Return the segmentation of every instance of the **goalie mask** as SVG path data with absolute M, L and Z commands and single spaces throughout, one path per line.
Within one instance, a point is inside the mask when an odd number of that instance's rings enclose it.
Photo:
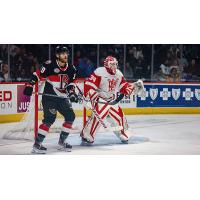
M 104 67 L 107 69 L 108 73 L 112 74 L 110 75 L 115 75 L 116 73 L 116 71 L 118 67 L 118 62 L 116 58 L 111 56 L 108 56 L 104 61 Z

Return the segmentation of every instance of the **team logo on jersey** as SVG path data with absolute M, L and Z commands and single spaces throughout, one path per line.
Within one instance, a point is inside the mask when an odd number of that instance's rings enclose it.
M 195 89 L 195 96 L 199 101 L 200 99 L 200 89 Z
M 112 79 L 113 80 L 108 80 L 109 84 L 109 91 L 111 91 L 115 89 L 117 84 L 116 80 Z
M 51 62 L 51 60 L 48 60 L 44 63 L 46 64 L 50 64 Z
M 178 99 L 180 96 L 181 92 L 180 88 L 178 89 L 176 89 L 172 88 L 172 96 L 175 100 L 179 100 Z
M 54 115 L 56 115 L 57 112 L 56 109 L 49 109 L 49 112 L 53 114 Z
M 150 96 L 152 100 L 155 100 L 157 98 L 158 94 L 158 89 L 156 88 L 152 89 L 151 87 L 150 89 Z
M 59 73 L 60 71 L 60 69 L 56 68 L 54 70 L 55 73 Z

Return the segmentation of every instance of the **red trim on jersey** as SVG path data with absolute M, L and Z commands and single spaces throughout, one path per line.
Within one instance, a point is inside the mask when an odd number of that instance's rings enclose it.
M 33 74 L 37 76 L 38 81 L 45 81 L 46 79 L 47 78 L 41 77 L 41 73 L 39 69 L 37 69 Z
M 98 88 L 99 88 L 101 80 L 101 77 L 97 75 L 94 73 L 92 73 L 88 79 L 87 79 L 85 83 L 88 82 L 93 84 Z M 84 87 L 84 94 L 88 95 L 86 94 L 88 93 L 90 89 L 92 89 L 96 90 L 96 88 L 95 88 L 90 85 L 85 84 Z
M 130 95 L 130 91 L 129 93 L 126 89 L 127 88 L 130 86 L 130 83 L 127 82 L 123 76 L 120 84 L 120 87 L 123 83 L 123 87 L 120 89 L 120 93 L 127 95 Z M 133 87 L 133 89 L 134 89 L 134 88 Z M 132 91 L 131 92 L 132 94 Z
M 60 82 L 60 76 L 56 75 L 52 75 L 47 77 L 49 78 L 48 79 L 53 82 Z
M 64 68 L 63 68 L 59 66 L 60 70 L 62 71 L 66 71 L 68 67 L 68 66 Z

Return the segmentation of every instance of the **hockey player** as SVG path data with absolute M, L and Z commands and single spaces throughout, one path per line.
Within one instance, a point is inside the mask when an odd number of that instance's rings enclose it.
M 24 95 L 31 96 L 33 91 L 33 87 L 40 78 L 45 78 L 45 85 L 43 94 L 46 94 L 46 96 L 42 96 L 42 101 L 44 117 L 42 123 L 39 127 L 38 133 L 33 146 L 33 153 L 45 153 L 48 149 L 42 145 L 42 143 L 51 126 L 55 122 L 57 111 L 64 116 L 64 122 L 62 126 L 62 129 L 58 143 L 63 150 L 71 151 L 72 146 L 66 142 L 66 140 L 71 130 L 73 123 L 75 119 L 75 114 L 72 108 L 71 102 L 78 102 L 78 96 L 76 95 L 74 86 L 71 84 L 75 80 L 77 71 L 74 66 L 69 66 L 68 61 L 69 52 L 67 48 L 63 46 L 57 46 L 55 51 L 56 59 L 52 60 L 52 62 L 48 61 L 41 66 L 40 70 L 34 72 L 30 81 L 26 85 L 24 92 Z M 70 99 L 58 98 L 62 96 L 66 97 L 67 93 Z M 55 95 L 58 97 L 47 96 L 50 95 Z
M 123 143 L 127 143 L 129 138 L 127 133 L 128 125 L 122 109 L 119 105 L 114 102 L 117 97 L 116 96 L 118 92 L 125 95 L 129 95 L 133 92 L 137 94 L 143 91 L 143 82 L 140 80 L 134 83 L 130 83 L 126 82 L 123 75 L 118 68 L 118 63 L 117 59 L 109 55 L 104 62 L 104 67 L 98 67 L 85 83 L 85 97 L 90 99 L 92 103 L 91 102 L 91 107 L 96 110 L 96 114 L 92 112 L 92 116 L 89 119 L 86 124 L 83 128 L 81 135 L 83 143 L 93 143 L 95 135 L 97 131 L 101 125 L 101 120 L 104 121 L 106 118 L 110 123 L 112 127 L 122 127 L 122 130 L 113 131 L 116 135 L 121 141 Z M 109 102 L 107 104 L 103 104 L 97 103 L 101 101 Z

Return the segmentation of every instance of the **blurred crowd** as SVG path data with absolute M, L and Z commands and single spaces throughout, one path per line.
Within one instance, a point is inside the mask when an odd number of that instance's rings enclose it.
M 109 55 L 115 56 L 118 60 L 120 69 L 124 74 L 127 79 L 133 80 L 137 80 L 138 78 L 142 78 L 147 81 L 171 82 L 190 81 L 200 81 L 200 45 L 171 45 L 163 44 L 165 45 L 137 44 L 129 44 L 125 45 L 121 44 L 104 44 L 100 45 L 92 44 L 77 44 L 73 45 L 65 45 L 70 49 L 69 63 L 74 65 L 78 68 L 78 77 L 87 77 L 98 67 L 103 66 L 103 60 Z M 54 57 L 54 50 L 57 45 L 40 44 L 28 45 L 0 45 L 0 82 L 5 81 L 24 81 L 28 80 L 33 72 L 40 67 L 41 63 Z M 151 69 L 152 65 L 154 69 Z
M 155 58 L 154 66 L 155 72 L 153 78 L 153 80 L 157 81 L 172 82 L 191 82 L 200 81 L 200 45 L 156 45 L 154 58 Z

